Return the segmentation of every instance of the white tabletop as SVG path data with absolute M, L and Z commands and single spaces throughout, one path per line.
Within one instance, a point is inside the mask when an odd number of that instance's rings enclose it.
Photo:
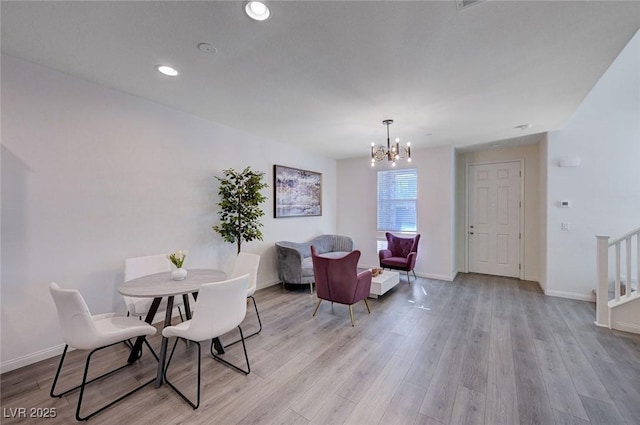
M 199 291 L 202 285 L 208 283 L 226 280 L 226 273 L 220 270 L 210 269 L 188 269 L 187 277 L 183 280 L 179 281 L 172 280 L 171 272 L 164 272 L 140 277 L 121 284 L 117 291 L 122 295 L 133 297 L 153 298 L 158 297 L 175 296 Z

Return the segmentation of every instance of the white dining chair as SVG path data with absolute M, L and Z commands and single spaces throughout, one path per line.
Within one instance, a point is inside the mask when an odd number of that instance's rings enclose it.
M 127 282 L 140 277 L 152 274 L 171 271 L 171 263 L 165 254 L 154 255 L 128 258 L 125 258 L 124 281 Z M 154 298 L 142 298 L 123 296 L 129 315 L 144 319 L 148 313 Z M 184 320 L 182 313 L 181 307 L 184 303 L 182 298 L 178 297 L 174 301 L 173 307 L 178 309 L 181 320 Z M 157 312 L 166 311 L 167 299 L 163 298 Z
M 85 301 L 79 291 L 71 289 L 63 289 L 53 281 L 49 287 L 56 307 L 65 345 L 50 391 L 50 397 L 61 397 L 77 389 L 80 390 L 75 416 L 78 421 L 86 420 L 155 381 L 155 376 L 146 382 L 113 401 L 85 416 L 81 416 L 81 408 L 86 385 L 112 374 L 134 363 L 127 363 L 88 381 L 87 376 L 91 359 L 94 353 L 98 351 L 129 339 L 142 336 L 146 337 L 156 334 L 156 328 L 144 322 L 131 317 L 119 316 L 114 313 L 91 315 Z M 86 359 L 82 380 L 81 384 L 60 393 L 56 393 L 56 386 L 69 347 L 81 350 L 91 350 Z M 157 356 L 145 338 L 144 342 L 158 361 Z
M 201 389 L 201 347 L 200 342 L 218 337 L 232 330 L 237 327 L 239 331 L 247 367 L 246 371 L 215 354 L 212 341 L 210 352 L 214 359 L 244 374 L 250 374 L 250 366 L 244 338 L 240 324 L 246 316 L 246 289 L 249 284 L 250 274 L 245 275 L 224 281 L 205 284 L 200 289 L 194 309 L 193 318 L 174 326 L 169 326 L 163 329 L 162 334 L 166 338 L 176 337 L 164 371 L 164 380 L 179 396 L 195 409 L 199 407 Z M 170 382 L 167 375 L 176 347 L 179 338 L 196 343 L 198 348 L 197 359 L 198 363 L 197 374 L 197 398 L 195 402 L 190 400 Z
M 260 260 L 260 255 L 255 254 L 240 252 L 237 257 L 232 271 L 230 275 L 231 278 L 238 277 L 247 273 L 250 275 L 249 284 L 247 291 L 247 297 L 252 300 L 256 314 L 259 326 L 257 331 L 246 336 L 245 339 L 258 334 L 262 331 L 262 324 L 256 302 L 254 296 L 257 284 L 257 276 Z M 232 342 L 225 345 L 225 348 L 240 342 L 239 338 L 238 340 Z

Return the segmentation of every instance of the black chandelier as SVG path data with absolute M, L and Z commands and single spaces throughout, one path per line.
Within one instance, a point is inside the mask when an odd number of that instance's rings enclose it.
M 372 141 L 371 146 L 371 166 L 374 167 L 376 162 L 382 161 L 386 158 L 388 161 L 392 161 L 392 166 L 396 166 L 396 160 L 401 159 L 407 159 L 407 162 L 411 162 L 411 145 L 408 141 L 406 146 L 400 145 L 400 138 L 395 138 L 395 144 L 392 146 L 390 142 L 389 129 L 389 125 L 393 123 L 393 119 L 385 119 L 382 123 L 387 126 L 387 143 L 386 147 L 383 145 L 376 146 Z

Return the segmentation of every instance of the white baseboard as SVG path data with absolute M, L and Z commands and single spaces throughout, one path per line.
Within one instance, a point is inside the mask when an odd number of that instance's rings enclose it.
M 257 290 L 266 288 L 272 286 L 280 284 L 282 284 L 283 283 L 279 280 L 272 280 L 274 281 L 262 282 L 256 286 L 256 288 Z
M 424 278 L 447 281 L 453 281 L 457 275 L 458 271 L 453 277 L 451 276 L 442 275 L 434 274 L 424 273 L 416 271 L 416 275 L 423 278 Z M 358 267 L 362 269 L 363 268 L 378 268 L 380 265 L 373 265 L 359 264 Z M 404 271 L 394 270 L 401 273 L 405 273 Z
M 26 366 L 60 355 L 64 349 L 65 344 L 61 344 L 56 346 L 48 348 L 0 363 L 0 373 L 4 373 Z M 256 289 L 261 289 L 282 283 L 278 280 L 274 281 L 266 282 L 261 283 Z M 164 313 L 155 316 L 152 324 L 155 324 L 163 322 L 165 316 Z M 177 308 L 173 312 L 172 317 L 178 317 L 179 315 Z M 193 299 L 191 306 L 193 309 Z M 71 347 L 69 351 L 73 350 Z
M 586 294 L 569 292 L 550 290 L 546 289 L 548 290 L 544 290 L 545 295 L 563 298 L 574 299 L 584 301 L 595 302 L 595 296 L 592 294 Z
M 524 275 L 523 278 L 523 280 L 536 282 L 539 283 L 539 279 L 538 276 L 534 275 Z M 455 274 L 460 273 L 467 273 L 469 272 L 465 269 L 467 268 L 458 268 L 458 269 Z M 455 280 L 455 275 L 454 278 Z
M 48 359 L 62 354 L 65 344 L 62 344 L 32 353 L 13 359 L 0 363 L 0 373 L 4 373 Z
M 638 334 L 640 334 L 640 326 L 639 324 L 635 324 L 616 321 L 615 320 L 612 324 L 611 328 L 627 332 Z
M 457 275 L 457 272 L 456 273 L 453 277 L 451 276 L 440 275 L 434 274 L 424 273 L 420 273 L 416 272 L 416 275 L 420 277 L 437 280 L 449 281 L 450 282 L 454 280 Z
M 64 349 L 65 344 L 64 343 L 32 353 L 13 359 L 0 363 L 0 373 L 4 373 L 26 366 L 33 364 L 46 359 L 60 355 Z M 162 311 L 154 317 L 153 324 L 162 323 L 165 319 L 165 313 Z M 172 313 L 172 317 L 179 317 L 177 306 Z M 68 351 L 69 353 L 75 349 L 70 347 Z M 191 309 L 194 305 L 192 299 L 191 301 Z

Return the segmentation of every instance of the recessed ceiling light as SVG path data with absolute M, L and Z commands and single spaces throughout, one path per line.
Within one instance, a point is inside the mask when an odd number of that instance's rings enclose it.
M 260 1 L 249 1 L 245 3 L 245 11 L 249 17 L 255 20 L 260 21 L 264 21 L 270 17 L 270 10 L 266 4 Z
M 178 75 L 178 71 L 175 69 L 169 66 L 165 65 L 157 65 L 156 68 L 159 72 L 167 76 L 174 77 Z

